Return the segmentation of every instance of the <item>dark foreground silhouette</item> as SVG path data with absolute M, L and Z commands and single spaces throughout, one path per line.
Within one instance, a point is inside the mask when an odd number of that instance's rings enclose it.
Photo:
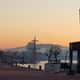
M 43 71 L 32 69 L 25 68 L 13 66 L 8 65 L 1 63 L 0 64 L 0 80 L 80 80 L 80 75 L 79 74 L 73 75 L 68 75 L 65 73 L 60 73 L 62 72 L 58 73 L 51 73 Z

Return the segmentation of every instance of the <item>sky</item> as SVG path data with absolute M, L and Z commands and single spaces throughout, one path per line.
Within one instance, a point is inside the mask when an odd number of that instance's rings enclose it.
M 80 29 L 79 20 L 79 16 L 80 0 L 0 0 L 0 48 L 11 48 L 25 46 L 36 36 L 36 38 L 40 41 L 37 43 L 52 44 L 59 44 L 64 46 L 68 46 L 70 42 L 79 41 L 80 41 Z

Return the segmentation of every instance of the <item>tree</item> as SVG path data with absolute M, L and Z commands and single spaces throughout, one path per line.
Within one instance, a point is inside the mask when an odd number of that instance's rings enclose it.
M 61 46 L 54 46 L 53 51 L 54 56 L 57 63 L 57 58 L 58 56 L 61 52 Z
M 0 50 L 0 60 L 3 61 L 3 59 L 4 51 L 2 50 Z
M 54 54 L 54 56 L 57 64 L 57 58 L 58 54 L 62 53 L 61 52 L 61 46 L 57 45 L 55 46 L 51 46 L 50 50 L 46 50 L 48 51 L 48 54 L 45 55 L 48 56 L 48 63 L 51 63 L 51 58 Z

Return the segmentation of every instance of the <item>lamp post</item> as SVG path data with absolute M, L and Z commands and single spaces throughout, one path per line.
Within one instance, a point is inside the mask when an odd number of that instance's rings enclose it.
M 67 53 L 68 55 L 69 51 L 66 51 L 65 62 L 66 64 L 67 57 Z

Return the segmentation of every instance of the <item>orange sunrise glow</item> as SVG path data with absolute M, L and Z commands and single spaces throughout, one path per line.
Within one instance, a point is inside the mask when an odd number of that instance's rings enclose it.
M 80 27 L 78 19 L 79 21 L 79 16 L 80 0 L 47 0 L 0 0 L 0 48 L 10 48 L 22 46 L 26 46 L 28 42 L 32 40 L 34 38 L 35 34 L 36 36 L 39 41 L 38 43 L 57 44 L 63 45 L 64 46 L 68 46 L 70 42 L 76 41 L 80 41 Z

